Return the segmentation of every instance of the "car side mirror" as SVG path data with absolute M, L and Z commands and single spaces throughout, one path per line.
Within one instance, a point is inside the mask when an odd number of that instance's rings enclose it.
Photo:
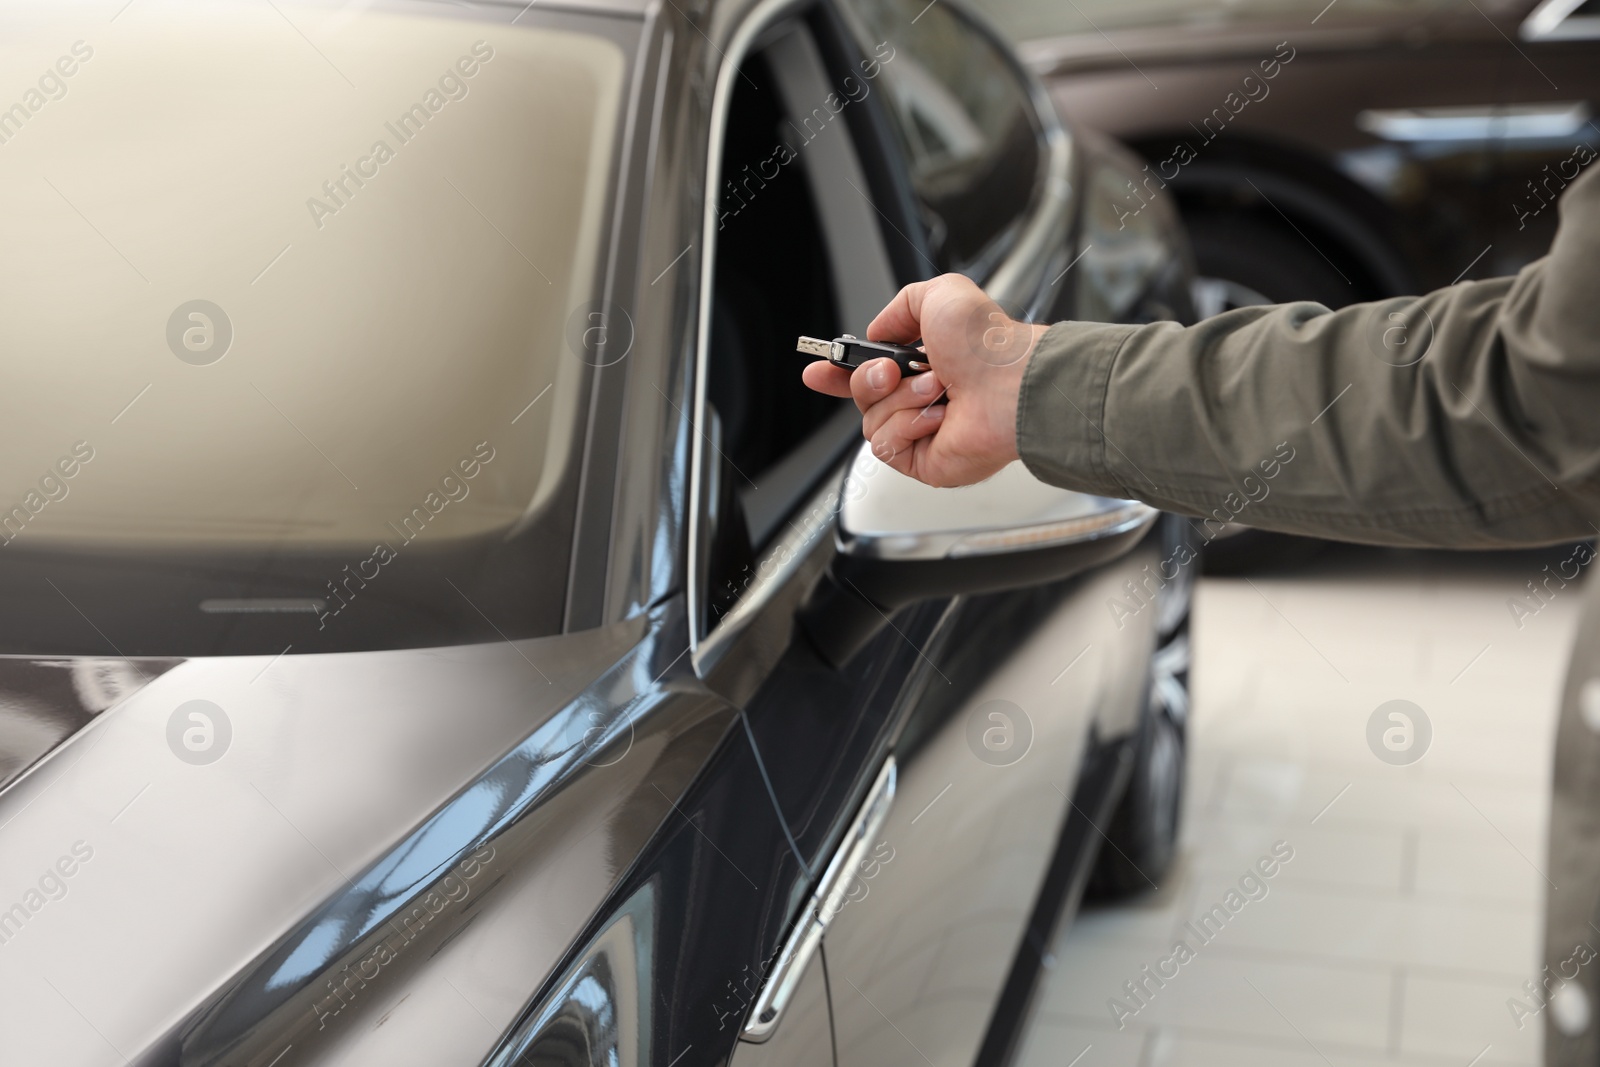
M 1078 493 L 1041 483 L 1017 460 L 977 486 L 935 489 L 897 472 L 875 458 L 864 442 L 845 477 L 838 523 L 835 559 L 801 611 L 800 622 L 820 654 L 836 667 L 845 663 L 883 626 L 894 611 L 919 600 L 963 594 L 979 594 L 1060 580 L 1131 551 L 1154 523 L 1159 512 L 1145 504 Z

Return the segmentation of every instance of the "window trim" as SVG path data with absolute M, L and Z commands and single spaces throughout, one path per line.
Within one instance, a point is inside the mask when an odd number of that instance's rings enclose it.
M 781 20 L 808 7 L 815 0 L 760 0 L 733 33 L 719 64 L 710 111 L 702 225 L 702 248 L 697 306 L 695 363 L 692 421 L 694 427 L 705 428 L 708 416 L 707 384 L 716 263 L 719 193 L 728 120 L 739 66 L 747 59 L 761 34 Z M 691 658 L 698 662 L 701 647 L 711 630 L 701 633 L 707 591 L 703 588 L 707 567 L 705 478 L 708 461 L 704 429 L 692 436 L 689 485 L 686 587 Z M 757 592 L 754 583 L 746 598 Z

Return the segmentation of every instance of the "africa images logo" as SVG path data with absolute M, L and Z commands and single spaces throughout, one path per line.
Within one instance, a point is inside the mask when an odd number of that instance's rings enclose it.
M 381 931 L 374 931 L 375 945 L 363 955 L 326 980 L 329 995 L 313 1003 L 311 1009 L 320 1030 L 352 1003 L 369 983 L 378 979 L 384 967 L 396 960 L 428 928 L 435 918 L 453 905 L 461 905 L 470 895 L 473 882 L 496 856 L 493 845 L 485 845 L 467 855 L 407 908 L 397 912 Z
M 77 874 L 81 866 L 94 857 L 94 850 L 86 841 L 78 840 L 71 845 L 69 854 L 63 854 L 41 874 L 16 902 L 0 911 L 0 947 L 9 944 L 34 917 L 51 902 L 63 899 L 69 892 L 68 880 Z
M 0 110 L 0 145 L 7 144 L 49 103 L 65 98 L 70 90 L 65 79 L 73 77 L 94 55 L 94 48 L 81 39 L 71 44 L 70 55 L 64 53 L 37 79 L 36 87 L 31 87 L 23 92 L 19 101 Z
M 170 714 L 166 726 L 166 737 L 169 749 L 183 762 L 197 766 L 209 765 L 221 759 L 231 745 L 232 735 L 231 721 L 223 709 L 211 701 L 196 699 L 181 704 Z
M 397 149 L 409 143 L 451 102 L 465 99 L 470 91 L 469 81 L 495 56 L 494 49 L 483 39 L 471 45 L 471 54 L 462 56 L 438 78 L 436 86 L 429 86 L 420 99 L 384 126 L 395 143 L 382 138 L 375 140 L 367 153 L 354 160 L 354 166 L 342 164 L 336 177 L 323 182 L 321 198 L 314 196 L 307 199 L 306 205 L 312 221 L 318 230 L 324 228 L 326 219 L 341 212 L 365 185 L 381 173 L 381 169 L 397 157 Z
M 357 563 L 354 569 L 347 563 L 341 570 L 342 578 L 325 582 L 333 600 L 320 602 L 318 609 L 319 630 L 324 629 L 329 619 L 338 615 L 367 587 L 367 583 L 378 578 L 384 567 L 399 557 L 399 551 L 421 535 L 431 522 L 452 503 L 464 501 L 471 492 L 470 481 L 478 476 L 484 467 L 495 459 L 497 453 L 490 441 L 484 440 L 475 445 L 471 454 L 462 458 L 440 478 L 436 488 L 429 490 L 418 505 L 396 523 L 392 521 L 385 523 L 397 536 L 398 548 L 386 540 L 377 543 L 371 555 Z
M 220 306 L 208 300 L 191 300 L 181 305 L 170 314 L 166 329 L 166 338 L 169 348 L 180 360 L 195 366 L 205 366 L 219 361 L 230 349 L 233 338 L 233 328 L 230 319 Z
M 1397 698 L 1381 704 L 1369 716 L 1365 731 L 1369 749 L 1383 762 L 1397 766 L 1404 766 L 1420 760 L 1426 753 L 1431 743 L 1432 734 L 1431 721 L 1423 709 L 1415 703 Z
M 730 218 L 738 215 L 759 190 L 766 188 L 766 182 L 775 180 L 783 168 L 799 157 L 799 151 L 816 139 L 849 104 L 858 103 L 870 94 L 872 82 L 896 55 L 895 47 L 886 41 L 875 46 L 874 56 L 860 61 L 861 80 L 850 74 L 841 81 L 839 93 L 831 91 L 823 98 L 821 107 L 814 107 L 809 114 L 800 117 L 799 126 L 791 118 L 786 125 L 796 134 L 797 148 L 784 134 L 766 159 L 757 163 L 753 173 L 750 165 L 746 164 L 740 177 L 726 179 L 718 208 L 718 230 L 724 228 Z M 729 207 L 730 202 L 737 202 L 738 207 Z
M 0 548 L 11 543 L 49 504 L 66 499 L 70 491 L 69 480 L 77 476 L 85 465 L 95 458 L 95 451 L 92 445 L 83 439 L 72 444 L 70 454 L 62 455 L 51 467 L 47 468 L 38 480 L 38 489 L 29 489 L 18 503 L 0 511 Z
M 965 733 L 968 747 L 981 761 L 994 766 L 1009 766 L 1021 760 L 1030 750 L 1034 732 L 1031 719 L 1020 706 L 1006 699 L 992 699 L 979 705 L 968 714 Z
M 1229 887 L 1221 899 L 1182 925 L 1169 953 L 1141 969 L 1135 977 L 1124 982 L 1122 988 L 1123 997 L 1108 997 L 1107 1008 L 1118 1030 L 1125 1029 L 1128 1019 L 1137 1015 L 1154 1000 L 1159 992 L 1181 975 L 1182 969 L 1218 938 L 1226 927 L 1249 905 L 1265 900 L 1271 891 L 1269 883 L 1296 855 L 1291 843 L 1281 840 L 1273 844 L 1270 853 L 1262 856 Z

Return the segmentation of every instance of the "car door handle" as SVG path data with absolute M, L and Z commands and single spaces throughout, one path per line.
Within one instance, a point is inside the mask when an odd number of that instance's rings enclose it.
M 1403 142 L 1534 140 L 1567 138 L 1582 130 L 1591 117 L 1591 109 L 1585 101 L 1568 101 L 1545 104 L 1383 109 L 1362 110 L 1355 119 L 1358 128 L 1384 140 Z
M 810 966 L 829 922 L 843 906 L 863 860 L 883 826 L 896 791 L 897 767 L 894 756 L 888 756 L 807 903 L 795 927 L 777 955 L 740 1034 L 751 1042 L 764 1042 L 775 1032 L 784 1012 Z

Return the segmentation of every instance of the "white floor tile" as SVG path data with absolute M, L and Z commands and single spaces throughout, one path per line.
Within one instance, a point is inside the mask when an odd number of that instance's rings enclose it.
M 1401 1048 L 1408 1054 L 1431 1054 L 1457 1057 L 1464 1063 L 1488 1046 L 1493 1057 L 1502 1057 L 1532 1064 L 1539 1063 L 1542 1044 L 1542 1018 L 1524 1019 L 1520 1031 L 1506 1001 L 1524 996 L 1520 984 L 1534 973 L 1531 967 L 1526 977 L 1486 982 L 1408 976 L 1405 984 Z
M 1246 903 L 1236 914 L 1221 915 L 1229 882 L 1198 883 L 1187 920 L 1197 925 L 1203 915 L 1212 914 L 1211 928 L 1218 930 L 1211 945 L 1226 953 L 1257 952 L 1279 958 L 1461 970 L 1496 975 L 1525 975 L 1535 968 L 1535 944 L 1541 930 L 1533 908 L 1466 904 L 1361 892 L 1323 891 L 1303 885 L 1271 884 L 1266 898 Z
M 1551 749 L 1560 687 L 1580 604 L 1577 595 L 1560 597 L 1519 629 L 1504 605 L 1547 560 L 1538 553 L 1460 555 L 1338 548 L 1298 573 L 1202 580 L 1196 597 L 1189 779 L 1180 861 L 1161 891 L 1125 904 L 1090 907 L 1057 938 L 1019 1061 L 1029 1067 L 1064 1067 L 1088 1047 L 1077 1067 L 1122 1063 L 1139 1067 L 1344 1067 L 1348 1064 L 1460 1067 L 1483 1051 L 1478 1067 L 1536 1064 L 1539 1056 L 1539 1023 L 1517 1029 L 1506 1003 L 1538 969 Z M 1210 908 L 1278 840 L 1291 842 L 1296 856 L 1162 987 L 1145 980 L 1146 1003 L 1123 988 L 1167 956 L 1186 919 Z M 1411 700 L 1427 711 L 1435 733 L 1428 753 L 1414 765 L 1396 767 L 1380 761 L 1367 747 L 1364 725 L 1374 708 L 1393 697 Z M 1120 1028 L 1111 1000 L 1125 1005 Z
M 1310 1040 L 1348 1048 L 1386 1048 L 1393 991 L 1391 975 L 1384 970 L 1245 960 L 1202 949 L 1158 988 L 1142 975 L 1145 965 L 1157 970 L 1161 955 L 1128 951 L 1081 953 L 1048 976 L 1044 989 L 1049 1005 L 1043 1015 L 1071 1022 L 1198 1028 L 1220 1034 L 1251 1035 L 1290 1040 L 1301 1030 Z M 1127 989 L 1127 983 L 1145 980 L 1146 1000 L 1136 1000 Z

